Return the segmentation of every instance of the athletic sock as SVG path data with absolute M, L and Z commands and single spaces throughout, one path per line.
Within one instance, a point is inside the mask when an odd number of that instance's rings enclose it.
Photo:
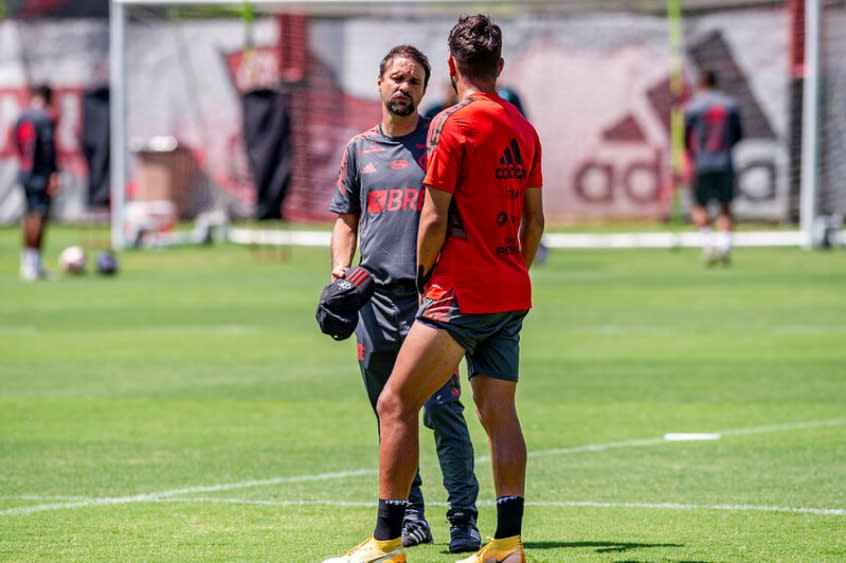
M 700 230 L 701 237 L 703 249 L 706 252 L 710 251 L 713 248 L 712 231 L 710 227 L 701 227 Z
M 24 251 L 24 255 L 23 259 L 26 266 L 30 271 L 35 272 L 41 272 L 41 261 L 40 250 L 31 248 L 26 248 Z
M 497 539 L 502 539 L 521 534 L 521 530 L 524 508 L 524 498 L 517 496 L 507 496 L 498 498 L 496 502 L 497 512 L 497 528 L 493 538 Z
M 27 248 L 24 252 L 24 260 L 26 261 L 26 265 L 36 271 L 41 264 L 41 253 L 37 249 L 33 248 Z
M 731 251 L 732 245 L 732 233 L 729 231 L 719 231 L 717 234 L 717 241 L 716 243 L 717 249 L 721 255 L 727 255 Z
M 394 539 L 400 537 L 402 532 L 402 524 L 408 502 L 407 500 L 399 500 L 379 499 L 376 524 L 373 535 L 374 539 L 382 541 Z

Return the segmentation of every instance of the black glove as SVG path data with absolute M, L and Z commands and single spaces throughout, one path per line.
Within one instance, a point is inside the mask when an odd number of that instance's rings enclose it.
M 426 287 L 432 275 L 434 268 L 430 269 L 429 272 L 424 274 L 424 269 L 422 265 L 418 265 L 416 281 L 417 292 L 421 295 L 425 293 Z

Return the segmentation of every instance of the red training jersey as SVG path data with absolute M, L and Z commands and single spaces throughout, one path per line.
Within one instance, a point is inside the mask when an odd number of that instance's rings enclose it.
M 542 187 L 541 147 L 537 132 L 515 107 L 495 93 L 476 93 L 436 116 L 430 127 L 427 144 L 430 152 L 424 185 L 453 194 L 447 237 L 435 267 L 427 294 L 433 297 L 454 288 L 460 310 L 465 313 L 476 314 L 523 310 L 531 308 L 531 285 L 527 267 L 520 249 L 519 232 L 523 214 L 526 189 Z

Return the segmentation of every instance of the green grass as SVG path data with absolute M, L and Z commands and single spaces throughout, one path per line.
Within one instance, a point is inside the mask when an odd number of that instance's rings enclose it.
M 230 245 L 123 252 L 118 277 L 64 277 L 52 282 L 26 285 L 17 279 L 19 232 L 5 228 L 0 239 L 0 561 L 317 561 L 343 551 L 370 533 L 375 516 L 377 446 L 374 421 L 358 375 L 353 341 L 337 343 L 318 332 L 313 316 L 316 298 L 329 273 L 328 250 L 293 248 L 282 259 Z M 553 251 L 547 264 L 534 269 L 535 307 L 525 324 L 518 403 L 530 452 L 524 537 L 530 561 L 844 561 L 846 550 L 846 253 L 740 248 L 731 268 L 704 269 L 695 250 Z M 409 551 L 410 562 L 449 561 L 443 492 L 432 441 L 423 429 L 421 464 L 436 543 Z M 489 463 L 478 462 L 482 533 L 492 535 L 495 518 Z M 56 228 L 49 233 L 47 262 L 53 265 L 60 249 L 79 240 L 75 230 Z M 664 442 L 668 432 L 724 432 L 719 441 Z M 467 408 L 478 456 L 486 453 L 484 432 Z

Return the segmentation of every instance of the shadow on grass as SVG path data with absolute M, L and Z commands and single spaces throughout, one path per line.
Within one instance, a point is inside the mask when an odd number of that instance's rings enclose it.
M 659 563 L 712 563 L 712 562 L 697 560 L 680 560 L 664 559 Z M 650 561 L 646 560 L 618 560 L 613 563 L 655 563 Z
M 568 542 L 524 542 L 525 549 L 537 549 L 541 550 L 546 549 L 569 548 L 595 548 L 596 553 L 603 553 L 624 552 L 635 549 L 661 547 L 684 547 L 680 544 L 656 543 L 643 543 L 600 541 Z

